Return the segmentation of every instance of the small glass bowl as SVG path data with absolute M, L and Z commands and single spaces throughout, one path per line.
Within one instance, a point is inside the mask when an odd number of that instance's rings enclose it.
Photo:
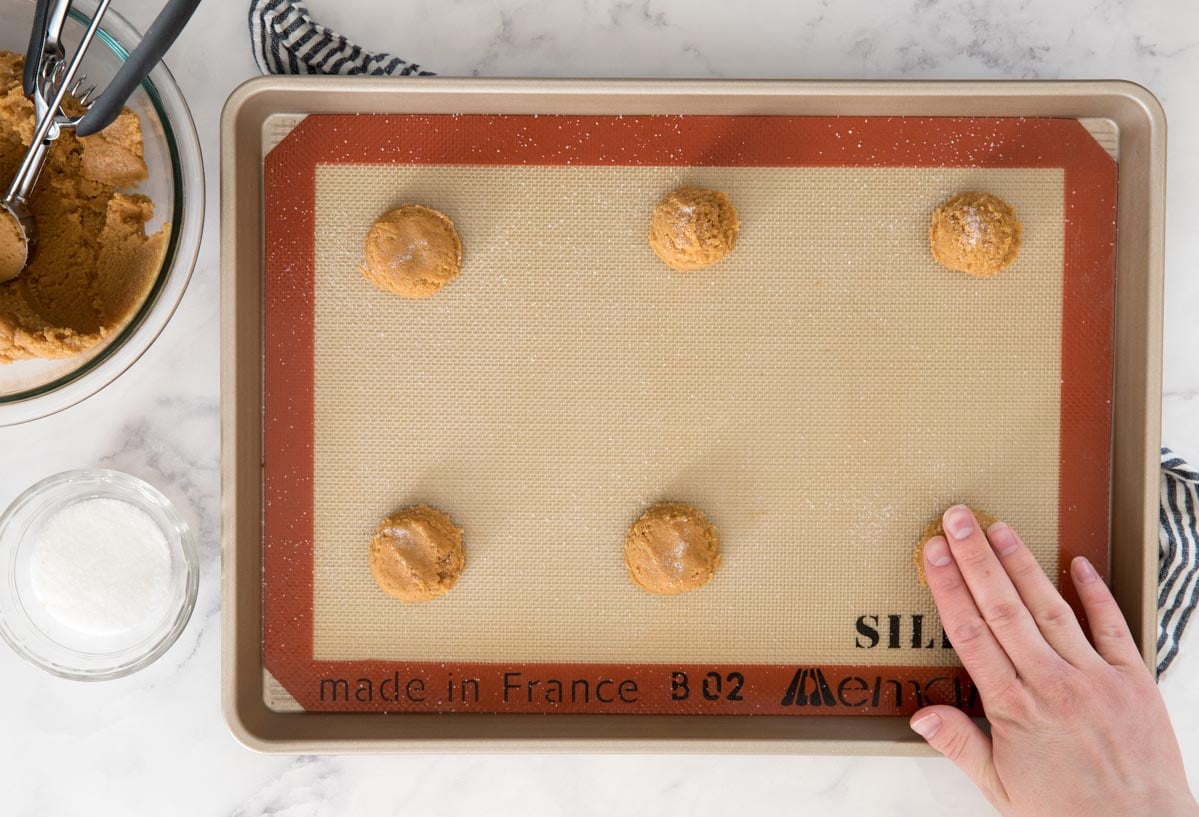
M 198 561 L 189 528 L 166 497 L 144 481 L 120 472 L 100 469 L 67 471 L 47 478 L 26 489 L 0 517 L 0 567 L 3 571 L 0 588 L 0 635 L 24 659 L 48 672 L 68 679 L 92 681 L 123 677 L 145 667 L 157 659 L 176 641 L 189 619 L 196 603 L 199 573 Z M 171 567 L 169 603 L 161 618 L 119 635 L 106 636 L 87 634 L 68 628 L 41 607 L 33 593 L 30 565 L 32 552 L 42 526 L 54 513 L 74 503 L 99 497 L 122 500 L 144 511 L 160 528 L 169 547 Z

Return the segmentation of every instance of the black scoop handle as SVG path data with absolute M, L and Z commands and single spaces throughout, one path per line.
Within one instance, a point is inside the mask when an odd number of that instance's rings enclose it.
M 37 73 L 42 57 L 43 45 L 45 41 L 50 0 L 36 0 L 33 25 L 23 69 L 23 89 L 26 96 L 32 98 L 37 78 Z
M 144 35 L 141 41 L 126 60 L 112 81 L 96 99 L 77 124 L 76 133 L 81 136 L 93 134 L 105 128 L 115 120 L 136 88 L 140 85 L 174 42 L 199 4 L 201 0 L 169 0 L 163 9 Z

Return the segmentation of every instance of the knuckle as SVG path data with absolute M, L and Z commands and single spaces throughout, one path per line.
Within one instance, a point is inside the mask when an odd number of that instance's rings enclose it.
M 1043 691 L 1043 703 L 1048 711 L 1057 715 L 1073 713 L 1079 709 L 1081 700 L 1077 690 L 1068 684 L 1057 684 Z
M 977 616 L 971 615 L 962 618 L 950 625 L 950 640 L 956 649 L 967 648 L 977 643 L 983 636 L 987 629 L 985 622 Z
M 1131 678 L 1121 667 L 1105 667 L 1103 673 L 1094 677 L 1095 701 L 1100 708 L 1109 711 L 1126 711 L 1138 709 L 1144 700 L 1144 696 L 1152 693 L 1150 686 L 1155 687 L 1152 677 L 1147 677 L 1148 685 L 1144 684 L 1140 678 Z
M 1131 641 L 1131 635 L 1126 624 L 1121 620 L 1102 623 L 1096 627 L 1093 623 L 1092 630 L 1095 638 L 1110 642 L 1118 642 Z
M 1085 607 L 1092 617 L 1101 616 L 1107 618 L 1116 618 L 1123 619 L 1123 615 L 1114 597 L 1105 586 L 1093 587 L 1084 598 Z M 1102 585 L 1098 581 L 1096 585 Z
M 1052 604 L 1037 613 L 1036 619 L 1039 626 L 1051 629 L 1055 629 L 1070 625 L 1076 621 L 1073 610 L 1063 602 Z
M 936 582 L 936 588 L 945 594 L 957 594 L 966 591 L 967 587 L 961 576 L 954 571 L 952 575 L 946 575 L 938 576 Z
M 1094 695 L 1089 695 L 1072 673 L 1062 671 L 1041 684 L 1036 696 L 1037 708 L 1048 717 L 1057 718 L 1076 714 L 1080 712 L 1087 700 L 1091 699 Z
M 985 614 L 986 621 L 994 627 L 1010 627 L 1020 619 L 1025 609 L 1021 603 L 1012 598 L 1002 598 L 990 605 Z
M 955 763 L 960 762 L 966 755 L 966 750 L 970 743 L 970 734 L 964 729 L 951 729 L 940 747 L 940 752 Z
M 976 543 L 967 543 L 960 547 L 960 553 L 955 553 L 955 557 L 959 563 L 968 567 L 976 567 L 987 563 L 991 557 L 990 553 L 977 545 Z
M 1024 580 L 1037 578 L 1044 573 L 1039 563 L 1029 554 L 1025 551 L 1026 556 L 1018 559 L 1010 568 L 1010 572 L 1013 577 Z
M 1026 721 L 1030 708 L 1027 694 L 1018 678 L 1013 678 L 990 692 L 987 703 L 988 717 L 1002 718 L 1010 721 L 1021 722 Z

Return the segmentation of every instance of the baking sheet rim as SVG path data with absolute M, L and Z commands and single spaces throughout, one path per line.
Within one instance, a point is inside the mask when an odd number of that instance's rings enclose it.
M 261 220 L 243 211 L 261 203 L 261 125 L 271 112 L 538 112 L 552 107 L 563 113 L 630 113 L 621 103 L 633 100 L 662 112 L 918 115 L 1098 116 L 1118 122 L 1122 157 L 1117 255 L 1117 319 L 1113 470 L 1113 586 L 1132 622 L 1147 661 L 1152 661 L 1156 553 L 1153 524 L 1160 425 L 1162 239 L 1164 228 L 1164 114 L 1157 100 L 1144 87 L 1121 81 L 1031 82 L 881 82 L 521 80 L 434 79 L 398 89 L 394 81 L 335 78 L 263 78 L 241 85 L 227 102 L 222 121 L 222 347 L 226 364 L 222 369 L 222 545 L 225 552 L 223 650 L 223 709 L 232 732 L 246 745 L 265 751 L 397 751 L 444 746 L 450 729 L 402 738 L 361 725 L 379 717 L 363 716 L 338 723 L 339 715 L 272 716 L 261 700 L 260 548 L 238 547 L 238 531 L 253 531 L 258 515 L 239 511 L 239 504 L 261 502 L 261 486 L 253 487 L 256 462 L 237 460 L 246 436 L 261 420 L 255 387 L 262 388 L 258 362 L 236 354 L 239 345 L 260 343 L 260 302 L 243 291 L 261 283 L 243 269 L 261 265 Z M 750 736 L 726 729 L 726 738 L 705 737 L 704 751 L 928 753 L 927 746 L 910 738 L 905 719 L 870 719 L 872 737 L 844 725 L 834 733 L 823 732 L 822 719 L 806 718 L 783 738 L 765 724 Z M 631 743 L 623 739 L 617 722 L 596 733 L 565 721 L 587 716 L 558 716 L 559 728 L 549 736 L 535 730 L 477 729 L 458 735 L 459 747 L 589 749 L 614 751 L 694 748 L 686 738 L 689 716 L 668 716 L 674 725 L 663 731 L 640 729 Z M 494 724 L 522 716 L 469 716 Z

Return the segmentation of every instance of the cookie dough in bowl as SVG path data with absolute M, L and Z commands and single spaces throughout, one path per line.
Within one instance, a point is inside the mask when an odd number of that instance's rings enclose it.
M 168 224 L 147 235 L 146 226 L 154 216 L 154 204 L 147 196 L 126 192 L 147 178 L 141 123 L 136 115 L 127 109 L 105 131 L 81 138 L 68 129 L 52 144 L 46 166 L 31 198 L 31 211 L 41 238 L 28 263 L 15 264 L 14 220 L 0 217 L 0 267 L 17 267 L 0 271 L 0 329 L 0 364 L 36 358 L 55 359 L 76 355 L 98 345 L 128 319 L 146 297 L 162 265 L 170 228 Z M 24 96 L 21 81 L 24 58 L 0 51 L 0 178 L 11 179 L 33 135 L 34 105 Z
M 370 228 L 365 239 L 363 274 L 368 281 L 381 290 L 412 299 L 426 298 L 434 295 L 460 273 L 462 260 L 462 244 L 453 222 L 441 212 L 418 204 L 405 204 L 381 215 Z
M 126 113 L 102 133 L 80 138 L 68 130 L 55 141 L 30 201 L 40 240 L 28 266 L 0 287 L 0 407 L 0 426 L 19 424 L 52 414 L 86 399 L 114 381 L 147 351 L 169 322 L 187 288 L 199 248 L 205 210 L 204 176 L 198 138 L 184 98 L 165 64 L 159 62 L 125 102 Z M 4 51 L 0 96 L 0 164 L 19 161 L 33 128 L 32 109 L 23 93 L 21 73 L 35 6 L 31 2 L 0 3 L 0 51 Z M 141 40 L 141 35 L 110 7 L 79 69 L 97 89 L 106 88 Z M 88 4 L 77 3 L 63 25 L 64 40 L 77 43 L 88 23 Z M 6 165 L 0 171 L 6 185 L 14 167 Z
M 651 594 L 674 595 L 697 589 L 710 582 L 721 563 L 719 540 L 716 531 L 701 511 L 689 505 L 665 501 L 650 508 L 631 526 L 626 537 L 624 554 L 626 566 L 633 582 Z
M 447 514 L 424 504 L 408 508 L 382 519 L 370 544 L 368 560 L 371 573 L 382 590 L 395 598 L 411 603 L 428 601 L 446 593 L 455 585 L 464 568 L 465 560 L 461 529 L 457 528 Z
M 739 231 L 738 213 L 725 193 L 698 187 L 680 187 L 670 193 L 658 203 L 652 215 L 649 237 L 650 246 L 660 259 L 674 270 L 693 271 L 713 265 L 727 256 L 735 247 Z

